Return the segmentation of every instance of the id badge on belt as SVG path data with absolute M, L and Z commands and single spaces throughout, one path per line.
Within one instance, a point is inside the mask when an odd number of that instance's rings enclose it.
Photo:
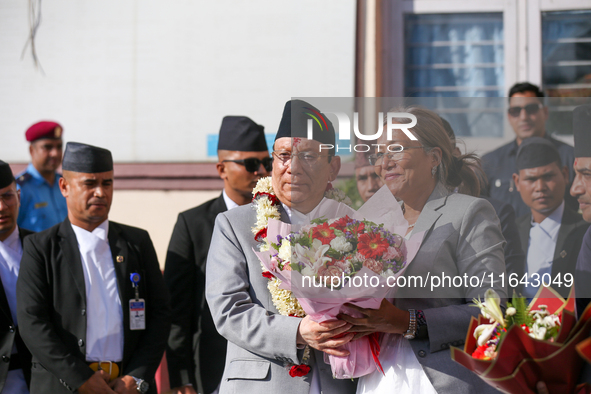
M 145 300 L 139 297 L 139 283 L 141 278 L 138 273 L 133 273 L 129 276 L 135 291 L 135 298 L 129 300 L 129 308 L 130 326 L 130 330 L 145 330 L 146 323 L 145 318 Z

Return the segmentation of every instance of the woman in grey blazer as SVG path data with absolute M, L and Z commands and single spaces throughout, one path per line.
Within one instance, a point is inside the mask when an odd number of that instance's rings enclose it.
M 445 131 L 438 115 L 417 106 L 394 111 L 410 113 L 417 117 L 417 124 L 411 130 L 418 140 L 414 141 L 398 130 L 394 130 L 392 140 L 380 139 L 378 149 L 370 158 L 378 174 L 393 194 L 402 203 L 404 215 L 409 224 L 409 232 L 425 232 L 418 252 L 402 276 L 407 280 L 403 288 L 399 279 L 393 304 L 384 300 L 378 310 L 355 308 L 365 315 L 361 319 L 344 315 L 340 318 L 354 325 L 351 330 L 362 335 L 372 332 L 386 333 L 382 341 L 382 361 L 386 374 L 376 373 L 360 379 L 358 393 L 481 393 L 497 392 L 468 370 L 451 360 L 449 346 L 463 346 L 471 316 L 476 316 L 480 310 L 469 305 L 474 297 L 483 297 L 485 289 L 492 288 L 503 298 L 507 296 L 505 284 L 501 283 L 505 270 L 503 247 L 505 243 L 497 216 L 491 204 L 483 199 L 451 192 L 463 182 L 478 191 L 478 179 L 474 169 L 478 167 L 478 159 L 473 155 L 454 156 L 452 143 Z M 399 153 L 382 147 L 395 144 L 404 148 Z M 385 350 L 395 345 L 396 350 L 389 353 Z

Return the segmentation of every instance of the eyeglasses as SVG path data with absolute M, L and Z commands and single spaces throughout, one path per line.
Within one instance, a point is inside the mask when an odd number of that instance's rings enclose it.
M 5 203 L 4 204 L 12 206 L 12 205 L 16 203 L 17 200 L 16 195 L 17 197 L 17 193 L 9 191 L 3 194 L 0 194 L 0 201 L 2 201 Z
M 519 117 L 523 109 L 525 110 L 527 115 L 533 115 L 539 112 L 539 111 L 542 107 L 542 103 L 534 103 L 521 107 L 522 106 L 517 106 L 509 107 L 508 110 L 508 114 L 513 117 Z
M 381 165 L 385 156 L 391 161 L 399 161 L 405 157 L 404 150 L 415 149 L 422 149 L 424 146 L 413 146 L 405 147 L 401 145 L 390 145 L 390 152 L 386 153 L 379 153 L 373 154 L 368 156 L 368 159 L 371 165 Z
M 261 164 L 263 165 L 264 169 L 268 172 L 272 171 L 272 167 L 273 157 L 267 157 L 262 159 L 254 158 L 250 158 L 238 160 L 222 160 L 222 162 L 232 162 L 240 164 L 245 166 L 246 171 L 253 173 L 259 170 Z
M 309 166 L 316 164 L 319 158 L 324 157 L 328 157 L 328 155 L 320 155 L 316 153 L 312 152 L 301 152 L 296 154 L 286 151 L 280 151 L 278 152 L 274 151 L 273 155 L 285 165 L 286 165 L 291 161 L 293 157 L 297 157 L 299 161 Z

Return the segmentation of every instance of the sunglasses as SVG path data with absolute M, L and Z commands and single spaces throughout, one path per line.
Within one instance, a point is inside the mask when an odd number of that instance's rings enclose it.
M 538 103 L 533 103 L 525 106 L 524 107 L 518 106 L 509 107 L 508 110 L 508 114 L 513 117 L 517 117 L 520 116 L 521 112 L 523 109 L 525 110 L 527 115 L 533 115 L 539 112 L 539 111 L 542 107 L 542 104 Z
M 269 172 L 272 170 L 272 166 L 273 158 L 271 157 L 267 157 L 262 159 L 254 158 L 250 158 L 238 160 L 224 160 L 221 162 L 232 162 L 240 164 L 245 166 L 246 171 L 253 173 L 259 170 L 261 163 L 267 172 Z

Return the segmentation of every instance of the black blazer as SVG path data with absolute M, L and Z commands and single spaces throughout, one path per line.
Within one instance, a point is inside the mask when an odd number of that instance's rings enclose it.
M 22 335 L 33 356 L 32 363 L 31 393 L 66 393 L 77 390 L 94 372 L 88 367 L 85 359 L 86 345 L 86 315 L 93 312 L 87 309 L 84 274 L 76 237 L 68 218 L 65 221 L 42 232 L 29 236 L 25 239 L 23 255 L 17 287 L 18 317 Z M 153 245 L 147 231 L 113 222 L 109 222 L 108 237 L 115 267 L 123 313 L 124 335 L 123 359 L 121 367 L 122 375 L 129 375 L 146 380 L 150 385 L 150 393 L 156 393 L 154 376 L 161 360 L 170 326 L 170 314 L 168 293 L 164 284 Z M 130 331 L 129 302 L 135 295 L 130 279 L 130 273 L 138 272 L 141 276 L 138 295 L 146 300 L 146 329 Z
M 551 285 L 561 296 L 565 298 L 569 296 L 570 287 L 564 286 L 564 274 L 571 273 L 574 278 L 576 263 L 584 235 L 590 225 L 583 220 L 582 216 L 565 205 L 560 228 L 558 234 L 551 274 L 552 281 L 559 273 L 563 282 L 563 286 Z M 529 234 L 531 227 L 531 213 L 522 216 L 517 219 L 517 223 L 522 244 L 527 255 L 529 243 Z
M 171 302 L 173 313 L 172 327 L 166 351 L 171 387 L 175 387 L 192 384 L 198 393 L 211 393 L 216 389 L 221 380 L 224 368 L 227 342 L 216 330 L 205 297 L 205 267 L 216 216 L 227 209 L 222 195 L 201 205 L 179 214 L 168 248 L 164 276 L 165 280 L 171 295 Z
M 11 312 L 4 289 L 2 282 L 0 280 L 0 374 L 0 393 L 4 387 L 11 362 L 13 363 L 18 362 L 23 371 L 28 386 L 30 384 L 31 366 L 31 355 L 24 343 L 19 332 L 20 327 L 15 327 Z M 19 227 L 19 236 L 22 244 L 26 236 L 33 234 L 33 232 Z M 17 348 L 17 359 L 13 359 L 12 351 L 15 344 Z

